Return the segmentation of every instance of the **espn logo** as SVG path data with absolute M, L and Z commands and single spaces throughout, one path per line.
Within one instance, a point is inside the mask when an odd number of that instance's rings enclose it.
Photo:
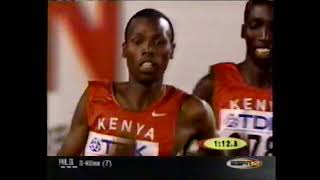
M 226 165 L 232 168 L 239 169 L 251 169 L 258 168 L 262 166 L 262 161 L 260 160 L 255 159 L 251 158 L 235 158 L 237 159 L 232 159 L 228 161 L 227 161 Z

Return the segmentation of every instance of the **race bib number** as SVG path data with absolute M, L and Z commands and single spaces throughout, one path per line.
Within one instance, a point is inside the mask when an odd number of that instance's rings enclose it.
M 245 139 L 248 141 L 250 148 L 250 156 L 273 156 L 273 141 L 272 134 L 273 136 L 272 125 L 272 116 L 273 118 L 272 112 L 256 111 L 252 110 L 230 109 L 221 109 L 220 114 L 221 125 L 219 133 L 221 137 L 231 137 Z
M 115 152 L 117 146 L 125 146 L 128 141 L 127 139 L 110 135 L 101 134 L 94 132 L 90 132 L 88 138 L 85 150 L 85 156 L 112 156 Z M 159 152 L 159 143 L 155 142 L 145 141 L 141 140 L 137 140 L 137 146 L 135 152 L 135 156 L 158 156 Z

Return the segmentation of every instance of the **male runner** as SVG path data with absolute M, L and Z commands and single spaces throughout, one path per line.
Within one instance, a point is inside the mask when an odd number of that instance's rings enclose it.
M 249 0 L 246 5 L 244 15 L 244 24 L 242 25 L 241 36 L 245 40 L 247 49 L 246 53 L 246 57 L 244 61 L 238 64 L 230 63 L 222 63 L 211 66 L 208 74 L 199 81 L 194 89 L 193 94 L 207 101 L 212 107 L 217 120 L 216 125 L 218 130 L 218 134 L 222 137 L 232 137 L 241 138 L 249 141 L 250 153 L 251 156 L 268 156 L 273 155 L 273 142 L 272 138 L 273 134 L 272 127 L 272 80 L 271 76 L 272 70 L 271 64 L 272 60 L 272 53 L 273 31 L 272 27 L 273 21 L 273 1 L 267 0 Z
M 175 156 L 187 148 L 188 144 L 194 139 L 200 140 L 215 137 L 215 131 L 213 113 L 210 107 L 207 103 L 172 86 L 163 84 L 163 77 L 169 61 L 173 56 L 175 46 L 174 39 L 174 30 L 171 22 L 164 14 L 154 9 L 145 9 L 136 13 L 128 22 L 125 31 L 125 41 L 122 46 L 122 56 L 126 59 L 129 73 L 129 81 L 125 82 L 90 82 L 79 102 L 74 115 L 70 131 L 62 147 L 58 153 L 59 156 L 77 156 L 83 154 L 87 156 L 131 155 L 140 156 Z

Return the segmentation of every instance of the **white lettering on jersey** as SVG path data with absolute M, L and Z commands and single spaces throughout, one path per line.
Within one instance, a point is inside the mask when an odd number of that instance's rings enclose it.
M 99 118 L 98 121 L 98 130 L 102 129 L 105 130 L 106 129 L 104 125 L 105 118 Z
M 124 128 L 127 132 L 131 132 L 132 122 L 133 121 L 128 122 L 130 123 L 128 124 L 127 120 L 123 120 L 121 131 L 124 131 Z
M 152 128 L 150 128 L 148 132 L 145 134 L 144 138 L 147 138 L 148 135 L 153 142 L 154 139 L 154 129 Z
M 109 125 L 109 129 L 112 130 L 116 130 L 117 129 L 116 126 L 117 122 L 115 122 L 119 119 L 115 117 L 111 117 L 109 122 L 110 124 Z
M 266 111 L 266 106 L 267 104 L 265 99 L 263 100 L 257 99 L 256 104 L 256 110 L 259 111 Z
M 240 106 L 239 108 L 238 103 L 239 99 L 235 99 L 237 100 L 230 100 L 230 108 L 233 109 L 240 109 Z
M 252 98 L 244 98 L 243 103 L 243 105 L 244 109 L 248 110 L 252 110 L 252 106 L 251 108 L 252 102 Z
M 153 140 L 154 138 L 154 131 L 153 127 L 148 126 L 148 125 L 137 122 L 136 122 L 120 119 L 117 117 L 111 117 L 110 116 L 109 121 L 104 117 L 98 119 L 98 126 L 97 130 L 111 130 L 129 133 L 132 135 L 144 135 L 142 136 L 147 137 L 151 138 L 146 140 Z
M 140 126 L 139 122 L 138 124 L 137 122 L 137 127 L 138 127 L 137 131 L 137 135 L 139 135 L 141 130 L 143 129 L 145 125 Z
M 117 146 L 125 146 L 128 141 L 127 139 L 119 137 L 108 135 L 98 133 L 90 131 L 85 149 L 85 151 L 84 155 L 87 156 L 112 156 L 115 152 Z M 159 154 L 159 143 L 157 142 L 145 141 L 141 140 L 137 140 L 137 146 L 135 152 L 135 156 L 158 156 Z
M 231 100 L 229 102 L 229 108 L 232 109 L 241 109 L 250 110 L 263 111 L 267 111 L 269 108 L 269 111 L 272 111 L 272 99 L 270 102 L 269 100 L 267 105 L 267 99 L 257 99 L 254 101 L 253 102 L 253 98 L 245 98 L 241 99 L 237 99 Z

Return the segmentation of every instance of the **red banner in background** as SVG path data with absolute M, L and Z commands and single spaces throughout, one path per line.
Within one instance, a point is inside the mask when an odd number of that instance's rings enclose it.
M 120 46 L 118 46 L 118 26 L 120 11 L 120 2 L 112 2 L 108 1 L 106 2 L 96 2 L 98 10 L 96 12 L 98 17 L 102 17 L 97 24 L 93 25 L 89 22 L 84 11 L 81 8 L 80 4 L 76 2 L 71 3 L 53 2 L 49 2 L 48 9 L 48 18 L 49 28 L 50 28 L 52 21 L 62 19 L 72 39 L 74 47 L 82 58 L 79 59 L 79 63 L 83 63 L 89 78 L 92 79 L 113 79 L 115 74 L 115 63 L 117 56 L 117 51 Z M 49 67 L 48 70 L 49 81 L 48 88 L 52 90 L 52 84 L 54 80 L 54 70 L 50 70 L 51 68 L 55 68 L 53 56 L 50 56 L 50 52 L 48 52 Z M 49 44 L 51 34 L 49 29 L 49 37 Z

